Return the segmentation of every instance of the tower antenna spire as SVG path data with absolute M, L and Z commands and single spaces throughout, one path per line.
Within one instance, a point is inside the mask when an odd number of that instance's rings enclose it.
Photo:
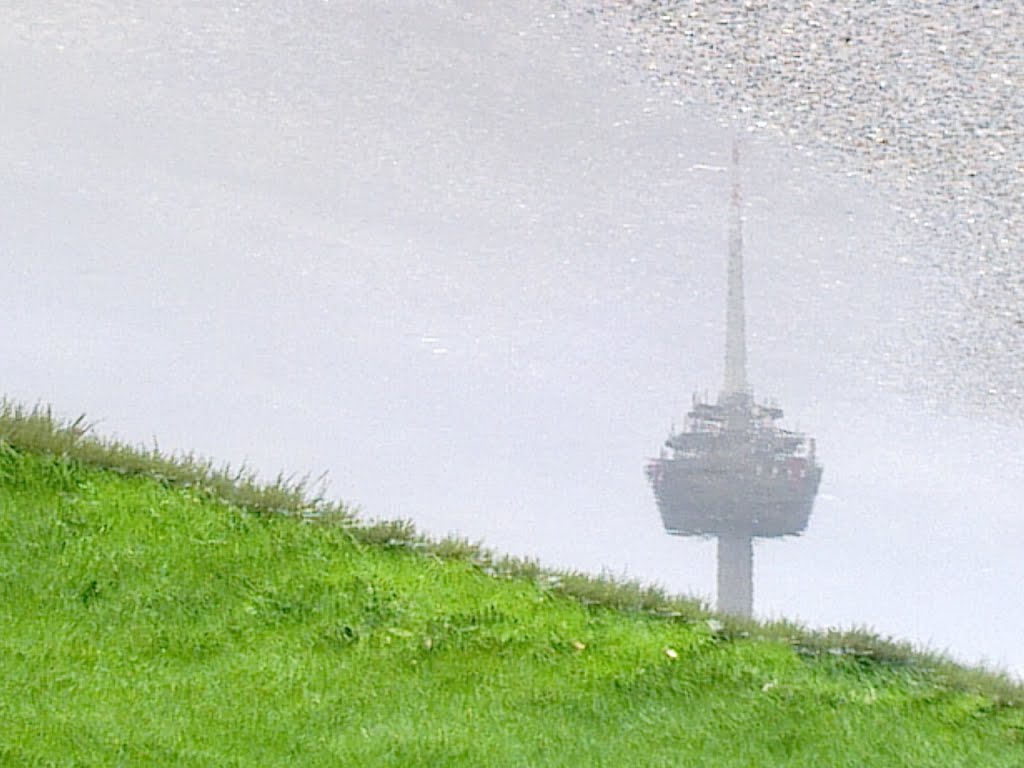
M 727 399 L 730 395 L 744 395 L 748 393 L 746 374 L 746 354 L 742 235 L 742 192 L 740 162 L 740 141 L 738 131 L 733 138 L 731 171 L 732 185 L 729 231 L 729 253 L 727 277 L 727 301 L 725 369 L 722 396 Z

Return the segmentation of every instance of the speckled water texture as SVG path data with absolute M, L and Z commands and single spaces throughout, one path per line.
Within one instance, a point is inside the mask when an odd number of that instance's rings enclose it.
M 682 103 L 710 103 L 725 122 L 791 142 L 794 147 L 813 155 L 818 166 L 869 179 L 886 190 L 907 219 L 908 236 L 922 242 L 958 299 L 935 329 L 941 351 L 919 374 L 919 386 L 943 389 L 958 402 L 1024 414 L 1024 271 L 1021 234 L 1024 226 L 1024 143 L 1021 138 L 1024 97 L 1024 4 L 1009 2 L 763 2 L 676 0 L 608 0 L 574 9 L 592 17 L 609 37 L 609 55 L 620 57 Z

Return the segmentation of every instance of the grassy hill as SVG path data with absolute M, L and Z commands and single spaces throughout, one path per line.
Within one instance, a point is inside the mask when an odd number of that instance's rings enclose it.
M 745 624 L 712 618 L 700 605 L 629 585 L 543 571 L 530 563 L 498 559 L 461 542 L 425 542 L 401 524 L 360 526 L 341 507 L 308 499 L 301 485 L 261 486 L 248 477 L 89 438 L 80 423 L 66 424 L 4 403 L 0 418 L 0 765 L 36 766 L 234 765 L 559 766 L 1024 766 L 1024 698 L 1015 683 L 860 634 L 811 633 L 792 626 Z

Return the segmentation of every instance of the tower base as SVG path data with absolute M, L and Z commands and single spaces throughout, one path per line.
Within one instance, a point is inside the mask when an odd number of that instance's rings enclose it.
M 731 615 L 748 618 L 752 616 L 753 598 L 753 538 L 748 535 L 720 535 L 718 539 L 717 586 L 717 606 L 719 611 Z

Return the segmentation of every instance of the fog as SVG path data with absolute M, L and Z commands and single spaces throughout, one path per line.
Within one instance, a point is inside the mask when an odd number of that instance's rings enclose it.
M 860 625 L 1024 674 L 1024 616 L 1011 588 L 1022 581 L 1021 423 L 1003 412 L 962 408 L 949 382 L 940 341 L 963 310 L 960 290 L 941 270 L 943 243 L 902 216 L 897 194 L 842 173 L 766 133 L 720 123 L 710 109 L 678 103 L 635 76 L 583 20 L 536 0 L 505 8 L 467 2 L 174 4 L 26 2 L 0 9 L 0 249 L 5 395 L 95 419 L 102 434 L 249 465 L 265 474 L 329 472 L 330 494 L 358 506 L 365 517 L 404 517 L 431 534 L 455 533 L 545 563 L 655 582 L 672 591 L 714 598 L 714 543 L 665 536 L 642 467 L 687 411 L 693 391 L 716 392 L 722 377 L 729 152 L 734 131 L 745 134 L 745 240 L 749 378 L 758 397 L 778 400 L 790 424 L 816 437 L 824 475 L 809 528 L 802 537 L 756 544 L 754 609 L 757 616 L 796 618 L 815 626 Z

